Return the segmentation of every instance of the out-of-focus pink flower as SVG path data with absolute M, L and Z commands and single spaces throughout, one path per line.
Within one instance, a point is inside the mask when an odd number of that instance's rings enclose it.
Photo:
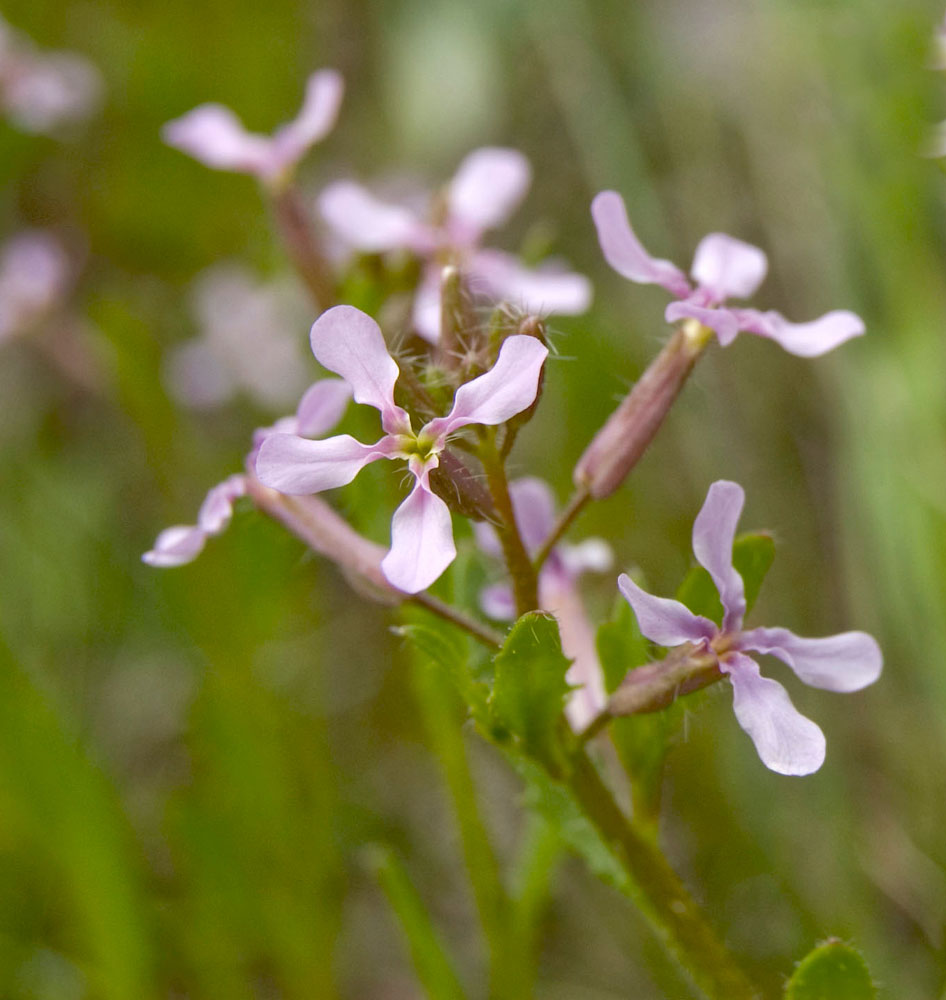
M 169 389 L 181 403 L 196 408 L 209 408 L 221 405 L 243 390 L 260 406 L 279 412 L 298 399 L 306 384 L 306 361 L 298 332 L 308 310 L 301 294 L 292 282 L 261 282 L 239 265 L 220 265 L 209 269 L 200 276 L 194 286 L 193 307 L 202 335 L 177 346 L 169 356 L 165 374 Z
M 730 344 L 741 330 L 774 340 L 791 353 L 804 357 L 817 356 L 864 332 L 864 322 L 852 312 L 840 310 L 830 312 L 811 322 L 793 324 L 777 312 L 723 306 L 727 298 L 747 298 L 754 294 L 767 273 L 767 260 L 763 250 L 721 233 L 706 235 L 697 248 L 691 272 L 696 285 L 692 286 L 684 273 L 669 261 L 651 257 L 633 233 L 622 197 L 614 191 L 603 191 L 594 198 L 591 211 L 605 259 L 619 274 L 635 282 L 660 284 L 678 300 L 668 305 L 665 316 L 668 322 L 691 318 L 712 329 L 723 346 Z
M 440 201 L 425 215 L 405 206 L 387 203 L 353 181 L 340 181 L 328 186 L 319 197 L 319 208 L 326 221 L 349 247 L 374 254 L 403 248 L 422 258 L 427 264 L 415 300 L 413 320 L 418 333 L 435 343 L 440 333 L 440 284 L 443 265 L 458 265 L 470 287 L 497 301 L 505 301 L 535 313 L 582 314 L 591 302 L 591 283 L 582 275 L 570 272 L 553 263 L 530 271 L 513 254 L 479 248 L 485 232 L 504 223 L 524 197 L 531 180 L 531 168 L 523 155 L 515 150 L 487 147 L 475 151 L 464 159 Z
M 304 102 L 299 114 L 293 121 L 280 127 L 270 136 L 248 132 L 233 111 L 219 104 L 204 104 L 165 125 L 161 133 L 166 143 L 192 156 L 209 167 L 254 175 L 268 187 L 279 188 L 291 175 L 298 163 L 311 147 L 327 135 L 334 126 L 344 91 L 344 83 L 340 73 L 326 69 L 313 73 L 307 80 Z
M 203 549 L 208 538 L 221 534 L 229 525 L 236 500 L 247 493 L 247 481 L 243 474 L 235 474 L 213 487 L 208 493 L 199 511 L 196 525 L 178 525 L 166 529 L 159 534 L 152 549 L 141 556 L 144 562 L 158 568 L 176 567 L 193 561 Z M 340 420 L 351 397 L 350 388 L 341 379 L 323 379 L 313 384 L 304 395 L 295 414 L 283 418 L 272 427 L 255 431 L 250 461 L 268 435 L 274 433 L 292 433 L 308 436 L 323 434 L 332 429 Z
M 393 391 L 400 370 L 388 351 L 380 328 L 370 316 L 345 304 L 325 311 L 312 327 L 311 342 L 314 355 L 325 368 L 341 376 L 352 389 L 354 401 L 378 408 L 385 435 L 373 444 L 364 444 L 346 434 L 315 441 L 291 434 L 272 434 L 262 442 L 255 466 L 261 483 L 285 494 L 309 494 L 350 483 L 364 466 L 381 458 L 406 460 L 416 485 L 393 515 L 391 547 L 381 566 L 387 581 L 406 593 L 416 593 L 434 582 L 456 556 L 449 508 L 431 489 L 428 476 L 438 466 L 449 435 L 471 424 L 500 425 L 533 404 L 548 349 L 535 338 L 518 334 L 505 340 L 493 369 L 458 388 L 450 413 L 430 421 L 415 434 L 408 413 L 394 403 Z
M 9 240 L 0 252 L 0 342 L 35 326 L 62 302 L 70 285 L 71 275 L 70 261 L 64 249 L 56 238 L 41 230 L 25 230 Z
M 566 707 L 566 713 L 573 728 L 579 732 L 604 708 L 607 699 L 592 626 L 587 616 L 577 585 L 578 577 L 587 570 L 605 572 L 612 566 L 611 548 L 602 539 L 592 538 L 577 544 L 561 542 L 553 548 L 539 573 L 539 600 L 541 608 L 555 615 L 559 623 L 563 651 L 573 662 L 565 678 L 574 688 Z M 510 492 L 517 525 L 527 550 L 534 555 L 555 528 L 555 503 L 550 487 L 540 478 L 527 477 L 511 482 Z M 502 620 L 514 620 L 515 603 L 511 587 L 506 584 L 495 584 L 485 588 L 481 594 L 481 604 L 487 615 Z M 485 523 L 476 522 L 474 528 L 478 544 L 486 554 L 501 558 L 502 550 L 494 529 Z
M 88 60 L 76 54 L 64 52 L 40 52 L 25 35 L 13 30 L 0 20 L 0 106 L 17 127 L 31 133 L 53 134 L 70 123 L 85 120 L 98 110 L 101 102 L 103 87 L 100 73 Z
M 712 484 L 693 528 L 693 551 L 700 564 L 708 571 L 718 589 L 724 611 L 721 627 L 704 617 L 695 615 L 679 601 L 648 595 L 625 574 L 618 578 L 619 588 L 634 610 L 642 633 L 657 644 L 668 648 L 692 642 L 698 652 L 712 652 L 716 657 L 720 670 L 729 677 L 733 690 L 733 705 L 737 720 L 753 741 L 764 764 L 777 773 L 803 776 L 819 769 L 825 757 L 825 738 L 820 728 L 796 710 L 782 684 L 760 675 L 759 666 L 745 651 L 774 655 L 785 662 L 805 684 L 837 692 L 854 692 L 876 681 L 882 669 L 882 654 L 875 640 L 865 632 L 853 631 L 818 639 L 800 638 L 785 628 L 742 628 L 746 606 L 743 580 L 732 564 L 732 550 L 737 523 L 744 504 L 744 490 L 736 483 L 722 480 Z

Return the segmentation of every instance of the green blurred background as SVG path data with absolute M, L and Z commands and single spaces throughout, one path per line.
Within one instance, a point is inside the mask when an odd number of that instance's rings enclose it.
M 267 275 L 288 270 L 252 180 L 208 170 L 159 142 L 160 125 L 207 99 L 231 105 L 251 127 L 267 130 L 294 115 L 308 71 L 337 66 L 349 84 L 339 124 L 301 171 L 307 192 L 336 177 L 410 171 L 438 182 L 476 145 L 515 145 L 534 163 L 534 188 L 497 245 L 546 245 L 593 278 L 597 302 L 588 317 L 553 322 L 557 350 L 542 409 L 514 454 L 517 471 L 544 474 L 566 499 L 572 466 L 586 440 L 664 340 L 664 294 L 623 281 L 602 263 L 587 206 L 601 187 L 620 189 L 644 245 L 684 266 L 704 233 L 725 230 L 766 248 L 772 270 L 756 302 L 801 321 L 837 307 L 862 313 L 870 333 L 820 361 L 803 361 L 749 335 L 704 360 L 659 438 L 626 487 L 582 516 L 574 536 L 608 536 L 620 567 L 642 566 L 656 593 L 671 593 L 688 567 L 690 524 L 712 479 L 736 478 L 749 494 L 742 527 L 773 529 L 780 549 L 752 620 L 815 635 L 863 627 L 882 642 L 887 669 L 875 688 L 844 697 L 790 685 L 793 700 L 825 728 L 829 758 L 816 777 L 789 780 L 765 771 L 732 716 L 728 693 L 713 693 L 691 714 L 670 758 L 662 835 L 670 855 L 741 960 L 772 991 L 817 938 L 836 933 L 863 948 L 887 998 L 941 997 L 946 896 L 946 209 L 941 164 L 917 155 L 929 125 L 946 110 L 946 82 L 931 69 L 932 30 L 943 11 L 918 0 L 550 0 L 542 4 L 445 0 L 227 0 L 8 0 L 3 15 L 42 46 L 79 50 L 103 71 L 108 92 L 104 111 L 68 142 L 27 136 L 0 122 L 3 236 L 29 225 L 50 226 L 86 243 L 87 257 L 73 305 L 90 320 L 89 345 L 102 376 L 95 391 L 68 381 L 27 338 L 0 347 L 0 995 L 12 998 L 407 998 L 420 996 L 402 939 L 364 856 L 368 843 L 395 845 L 477 997 L 484 959 L 439 769 L 425 744 L 403 648 L 385 612 L 354 598 L 333 568 L 249 509 L 189 568 L 158 572 L 139 563 L 160 527 L 191 520 L 207 487 L 240 466 L 252 428 L 273 418 L 243 403 L 196 417 L 172 405 L 160 379 L 165 351 L 197 332 L 187 301 L 193 277 L 217 260 L 243 260 Z M 554 1000 L 690 996 L 626 901 L 565 858 L 542 923 L 537 996 Z M 517 784 L 490 750 L 470 741 L 485 807 L 504 855 L 522 834 Z M 383 541 L 395 483 L 381 472 L 338 500 Z M 588 600 L 601 616 L 612 602 L 612 577 L 591 584 Z M 355 508 L 380 496 L 377 516 Z

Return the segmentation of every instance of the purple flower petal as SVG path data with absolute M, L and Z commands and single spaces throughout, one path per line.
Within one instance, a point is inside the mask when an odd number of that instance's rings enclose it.
M 464 159 L 450 184 L 447 196 L 449 225 L 453 239 L 459 246 L 470 246 L 477 241 L 481 233 L 504 222 L 523 198 L 531 181 L 531 169 L 527 159 L 519 152 L 511 149 L 487 147 L 475 151 Z
M 555 526 L 555 500 L 549 485 L 537 477 L 524 477 L 511 482 L 509 489 L 517 525 L 527 550 L 533 553 L 544 542 Z
M 572 578 L 578 577 L 582 573 L 587 571 L 596 572 L 605 572 L 611 569 L 614 559 L 612 549 L 607 542 L 599 538 L 589 538 L 577 544 L 562 542 L 557 545 L 556 549 L 562 565 Z
M 294 432 L 303 437 L 317 437 L 332 430 L 341 419 L 352 396 L 352 391 L 346 380 L 329 378 L 320 380 L 311 385 L 302 398 L 295 414 L 296 424 Z
M 183 565 L 190 562 L 198 556 L 204 547 L 207 535 L 197 526 L 175 526 L 166 529 L 159 534 L 152 549 L 142 556 L 142 561 L 155 568 L 168 568 Z
M 669 324 L 685 319 L 694 319 L 703 325 L 715 331 L 720 345 L 726 348 L 736 337 L 741 327 L 735 311 L 721 307 L 703 306 L 690 299 L 671 303 L 665 309 L 665 318 Z
M 651 257 L 638 240 L 630 224 L 623 199 L 615 191 L 605 191 L 598 194 L 592 202 L 591 211 L 602 251 L 609 265 L 621 275 L 635 282 L 659 284 L 676 297 L 683 298 L 690 294 L 691 289 L 685 274 L 669 261 Z
M 261 176 L 266 176 L 272 166 L 272 144 L 269 138 L 248 132 L 237 117 L 230 109 L 218 104 L 204 104 L 181 117 L 166 124 L 162 130 L 162 137 L 167 144 L 184 152 L 212 168 L 249 173 Z
M 294 166 L 311 147 L 331 131 L 335 123 L 344 92 L 344 80 L 337 71 L 326 69 L 311 74 L 307 81 L 303 105 L 295 120 L 277 129 L 273 136 L 274 157 L 280 170 Z
M 592 297 L 591 283 L 584 275 L 568 272 L 549 265 L 538 269 L 528 269 L 513 255 L 495 250 L 483 250 L 475 254 L 468 268 L 469 278 L 474 284 L 478 281 L 484 284 L 492 298 L 510 303 L 529 313 L 544 315 L 554 314 L 577 315 L 588 310 Z
M 441 328 L 441 271 L 436 265 L 426 267 L 420 284 L 415 294 L 412 315 L 412 319 L 416 332 L 430 343 L 435 344 L 439 341 Z
M 783 628 L 758 628 L 742 633 L 737 647 L 776 656 L 788 665 L 803 682 L 812 686 L 837 692 L 851 692 L 859 690 L 877 680 L 882 670 L 883 658 L 877 642 L 868 634 L 858 631 L 851 631 L 824 638 L 802 638 Z
M 198 527 L 209 536 L 219 534 L 226 528 L 232 518 L 234 501 L 238 498 L 246 494 L 246 480 L 242 474 L 235 474 L 218 484 L 209 491 L 198 513 Z
M 427 472 L 423 471 L 418 477 L 416 485 L 405 501 L 397 509 L 392 520 L 392 547 L 380 566 L 385 577 L 394 586 L 406 593 L 416 593 L 429 587 L 444 571 L 456 556 L 450 512 L 443 500 L 430 491 L 427 481 Z
M 371 317 L 352 306 L 340 305 L 327 310 L 311 327 L 310 340 L 314 356 L 325 368 L 341 376 L 350 385 L 356 402 L 373 406 L 381 412 L 382 425 L 387 433 L 400 433 L 411 426 L 408 415 L 394 403 L 393 391 L 399 372 L 398 366 L 388 352 L 381 329 Z
M 750 658 L 739 653 L 731 652 L 720 663 L 720 668 L 730 676 L 733 689 L 733 707 L 739 724 L 751 738 L 763 763 L 771 770 L 787 775 L 806 775 L 817 771 L 823 763 L 825 755 L 825 739 L 822 731 L 814 722 L 800 714 L 792 703 L 787 692 L 778 682 L 761 676 L 758 665 Z
M 626 573 L 618 577 L 618 587 L 633 609 L 643 635 L 659 645 L 669 647 L 680 645 L 686 642 L 695 642 L 712 639 L 717 632 L 715 624 L 704 617 L 695 615 L 679 601 L 657 597 L 648 593 L 635 584 Z
M 787 351 L 800 357 L 815 357 L 828 352 L 851 338 L 862 335 L 865 331 L 864 323 L 856 314 L 843 310 L 832 311 L 813 321 L 793 324 L 776 311 L 761 312 L 749 309 L 734 311 L 738 319 L 740 329 L 775 340 Z
M 691 274 L 703 290 L 709 292 L 715 302 L 721 302 L 728 298 L 748 298 L 756 291 L 767 273 L 767 258 L 762 250 L 750 244 L 721 233 L 712 233 L 703 238 L 697 248 L 694 258 Z
M 483 588 L 480 593 L 480 605 L 485 614 L 499 621 L 513 621 L 516 617 L 516 608 L 514 596 L 511 587 L 505 584 L 495 584 Z
M 350 247 L 370 253 L 378 253 L 401 248 L 413 248 L 427 233 L 427 229 L 408 208 L 383 202 L 362 186 L 350 181 L 340 181 L 330 185 L 323 190 L 318 200 L 319 211 L 328 224 Z
M 538 339 L 525 335 L 513 335 L 503 342 L 497 360 L 492 369 L 460 387 L 455 394 L 454 404 L 449 414 L 431 421 L 424 430 L 439 439 L 468 424 L 499 425 L 527 408 L 535 401 L 541 370 L 549 351 Z
M 266 486 L 288 495 L 305 495 L 344 485 L 352 481 L 364 466 L 376 460 L 393 456 L 395 444 L 391 438 L 383 438 L 374 445 L 366 445 L 346 434 L 315 441 L 288 434 L 275 433 L 268 436 L 261 443 L 255 465 L 257 477 Z
M 720 479 L 710 486 L 706 499 L 694 522 L 692 538 L 694 553 L 698 561 L 709 573 L 718 589 L 725 613 L 722 631 L 731 632 L 740 629 L 746 605 L 743 580 L 731 563 L 736 527 L 744 505 L 745 495 L 741 485 Z

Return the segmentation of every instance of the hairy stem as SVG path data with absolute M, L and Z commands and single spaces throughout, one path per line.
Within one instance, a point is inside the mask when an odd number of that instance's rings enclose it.
M 701 991 L 711 1000 L 759 1000 L 760 995 L 721 942 L 701 910 L 654 841 L 641 831 L 619 808 L 591 761 L 582 750 L 574 757 L 574 769 L 567 779 L 571 790 L 586 814 L 612 849 L 631 878 L 638 907 L 651 923 L 665 944 Z
M 503 459 L 495 447 L 495 433 L 491 429 L 482 436 L 479 454 L 486 476 L 488 486 L 499 520 L 494 526 L 499 538 L 513 587 L 517 617 L 539 608 L 537 574 L 518 528 L 512 503 Z

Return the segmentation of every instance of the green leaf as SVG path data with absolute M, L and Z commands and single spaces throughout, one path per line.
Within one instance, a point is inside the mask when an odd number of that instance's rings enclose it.
M 512 752 L 507 749 L 507 757 L 525 783 L 524 803 L 544 818 L 569 849 L 584 859 L 593 874 L 625 893 L 631 893 L 630 880 L 624 868 L 584 813 L 567 786 L 552 779 L 538 764 Z
M 764 532 L 742 534 L 735 541 L 733 549 L 733 565 L 742 577 L 745 589 L 747 612 L 751 609 L 757 598 L 763 581 L 774 559 L 775 544 L 771 535 Z M 703 615 L 721 625 L 723 610 L 716 588 L 708 572 L 700 565 L 690 570 L 677 592 L 677 598 L 695 614 Z
M 631 781 L 634 814 L 642 825 L 655 825 L 659 812 L 664 762 L 673 737 L 679 726 L 683 713 L 674 705 L 664 711 L 614 719 L 610 725 L 613 742 Z M 651 660 L 649 643 L 640 632 L 635 616 L 627 601 L 619 597 L 611 621 L 602 624 L 597 631 L 597 648 L 608 691 L 614 691 L 630 670 Z
M 490 703 L 495 720 L 514 736 L 525 753 L 543 762 L 554 762 L 560 759 L 563 706 L 570 688 L 565 679 L 570 662 L 562 652 L 558 624 L 554 616 L 540 612 L 530 612 L 517 621 L 495 661 L 495 681 Z
M 876 993 L 869 971 L 860 953 L 852 947 L 836 939 L 831 939 L 817 947 L 800 962 L 786 987 L 785 1000 L 874 1000 Z
M 464 1000 L 465 994 L 423 901 L 413 885 L 403 864 L 389 848 L 377 846 L 370 851 L 369 860 L 373 865 L 380 883 L 407 939 L 413 964 L 419 980 L 430 1000 Z

